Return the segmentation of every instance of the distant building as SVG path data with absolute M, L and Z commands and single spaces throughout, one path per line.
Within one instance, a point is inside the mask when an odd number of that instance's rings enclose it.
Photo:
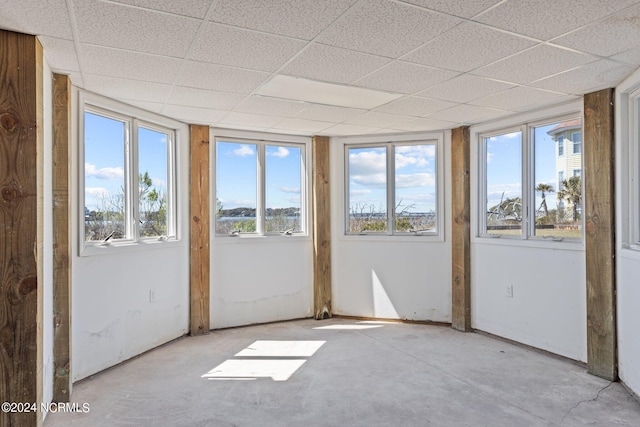
M 573 119 L 559 124 L 547 132 L 556 142 L 556 182 L 555 189 L 556 193 L 563 189 L 562 182 L 573 176 L 582 176 L 582 123 L 581 119 Z M 572 219 L 572 213 L 573 205 L 565 200 L 558 200 L 558 207 L 557 218 L 560 222 Z M 577 212 L 581 212 L 580 205 Z

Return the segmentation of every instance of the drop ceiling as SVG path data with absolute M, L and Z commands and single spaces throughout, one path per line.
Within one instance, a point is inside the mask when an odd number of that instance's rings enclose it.
M 273 0 L 3 0 L 0 4 L 0 28 L 37 35 L 43 44 L 46 61 L 55 72 L 69 74 L 75 86 L 186 122 L 232 128 L 307 135 L 319 134 L 332 136 L 446 129 L 482 122 L 575 99 L 587 92 L 615 86 L 640 66 L 640 0 Z

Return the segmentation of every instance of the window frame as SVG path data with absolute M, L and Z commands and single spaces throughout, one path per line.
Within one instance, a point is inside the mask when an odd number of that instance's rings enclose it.
M 629 172 L 628 176 L 630 197 L 629 198 L 629 216 L 630 220 L 628 237 L 629 241 L 628 248 L 640 251 L 640 151 L 640 87 L 637 87 L 629 93 Z
M 581 132 L 577 132 L 571 131 L 572 149 L 572 154 L 578 154 L 582 155 L 582 134 Z M 576 134 L 580 134 L 580 141 L 576 141 L 574 137 L 574 135 L 578 135 Z M 580 147 L 578 151 L 576 151 L 576 147 Z
M 444 216 L 446 212 L 444 203 L 445 195 L 444 174 L 443 170 L 445 157 L 444 148 L 444 133 L 408 134 L 398 135 L 364 136 L 338 138 L 341 144 L 340 159 L 342 170 L 341 222 L 343 227 L 340 233 L 341 238 L 350 239 L 374 239 L 378 238 L 386 240 L 390 239 L 415 241 L 416 236 L 421 237 L 420 241 L 428 240 L 443 241 L 445 233 L 444 227 L 445 223 Z M 435 202 L 436 222 L 434 231 L 412 232 L 395 231 L 395 146 L 426 145 L 431 143 L 435 148 L 435 182 L 436 198 Z M 386 147 L 386 169 L 387 230 L 379 232 L 365 232 L 353 233 L 349 231 L 349 164 L 348 157 L 350 148 L 379 148 Z M 389 190 L 391 183 L 394 190 Z M 389 148 L 393 145 L 393 149 Z
M 256 232 L 227 233 L 216 233 L 216 218 L 215 207 L 212 211 L 212 234 L 215 239 L 237 238 L 244 239 L 275 237 L 282 236 L 295 238 L 310 237 L 310 204 L 309 200 L 311 177 L 310 179 L 311 167 L 311 147 L 310 138 L 292 135 L 276 134 L 215 128 L 211 128 L 212 151 L 211 174 L 211 189 L 212 195 L 211 199 L 215 202 L 217 195 L 217 184 L 216 180 L 217 174 L 218 142 L 225 142 L 256 145 Z M 293 147 L 301 149 L 300 164 L 301 231 L 289 233 L 275 232 L 266 232 L 266 146 L 287 147 Z
M 478 239 L 483 242 L 501 242 L 511 244 L 518 242 L 527 245 L 555 245 L 563 241 L 563 247 L 583 247 L 584 241 L 584 216 L 582 220 L 582 238 L 546 239 L 543 235 L 535 235 L 535 141 L 534 134 L 536 128 L 582 116 L 581 106 L 572 108 L 568 105 L 549 108 L 546 115 L 543 111 L 478 126 L 473 131 L 473 139 L 477 147 L 476 163 L 478 172 L 475 181 L 477 188 L 477 199 L 472 201 L 473 208 L 477 214 L 476 229 L 474 233 L 474 240 Z M 521 235 L 496 235 L 488 232 L 486 213 L 487 197 L 486 142 L 489 137 L 507 134 L 516 131 L 522 131 L 522 176 L 521 180 L 522 208 L 523 214 Z M 562 157 L 557 150 L 556 140 L 556 156 Z M 582 180 L 583 193 L 584 195 L 584 180 Z
M 139 248 L 157 244 L 170 245 L 181 240 L 179 229 L 178 194 L 178 146 L 181 136 L 181 124 L 173 120 L 88 92 L 78 90 L 77 127 L 78 148 L 77 153 L 78 193 L 78 226 L 79 256 L 103 254 L 112 250 L 120 251 L 133 248 Z M 86 241 L 85 229 L 85 117 L 86 112 L 125 123 L 125 133 L 123 155 L 124 162 L 125 238 L 106 241 Z M 141 237 L 137 219 L 140 215 L 139 208 L 138 165 L 138 127 L 167 134 L 167 181 L 166 185 L 167 199 L 167 235 Z

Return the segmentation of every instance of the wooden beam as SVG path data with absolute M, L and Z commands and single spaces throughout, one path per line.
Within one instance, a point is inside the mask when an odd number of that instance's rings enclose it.
M 617 380 L 617 346 L 615 298 L 615 193 L 614 189 L 615 175 L 614 106 L 614 89 L 605 89 L 584 96 L 584 136 L 583 151 L 584 183 L 583 210 L 585 218 L 586 283 L 587 287 L 587 358 L 588 372 L 612 381 Z
M 452 195 L 452 328 L 465 332 L 471 330 L 470 271 L 470 142 L 470 132 L 468 126 L 452 129 L 451 151 Z
M 330 217 L 329 158 L 330 154 L 328 137 L 316 136 L 312 138 L 312 190 L 313 206 L 312 210 L 313 224 L 313 237 L 314 257 L 313 262 L 314 282 L 314 318 L 319 319 L 330 318 L 332 314 L 331 307 L 331 250 Z
M 190 303 L 190 335 L 208 335 L 210 328 L 210 194 L 209 174 L 210 170 L 210 131 L 208 126 L 190 125 L 191 138 L 190 151 Z
M 53 359 L 54 371 L 53 398 L 54 402 L 69 402 L 72 384 L 71 375 L 71 339 L 70 335 L 71 307 L 71 285 L 70 281 L 71 261 L 70 226 L 70 201 L 69 194 L 70 172 L 71 90 L 70 78 L 65 75 L 53 74 L 53 175 L 52 179 L 53 195 L 53 287 L 54 337 Z
M 42 330 L 40 321 L 42 301 L 42 286 L 43 198 L 43 137 L 42 48 L 36 37 L 0 30 L 0 120 L 0 402 L 25 402 L 36 403 L 42 401 Z M 41 421 L 39 412 L 0 412 L 0 426 L 40 425 Z

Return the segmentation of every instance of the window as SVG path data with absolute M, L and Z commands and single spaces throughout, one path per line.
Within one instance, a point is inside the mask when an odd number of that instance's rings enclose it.
M 573 154 L 581 154 L 581 147 L 582 143 L 581 138 L 581 132 L 574 132 L 571 134 L 571 138 L 573 142 Z
M 581 169 L 575 169 L 573 170 L 573 174 L 572 176 L 576 177 L 580 177 L 581 175 Z
M 415 142 L 396 142 L 366 145 L 345 145 L 345 160 L 347 181 L 346 202 L 346 234 L 368 234 L 373 233 L 391 235 L 395 234 L 432 235 L 437 234 L 438 229 L 437 164 L 437 141 L 419 141 Z
M 480 209 L 486 212 L 481 218 L 480 234 L 485 236 L 523 239 L 538 238 L 549 239 L 554 241 L 580 239 L 582 235 L 581 202 L 581 156 L 563 156 L 563 134 L 568 126 L 576 127 L 580 125 L 579 119 L 570 117 L 566 120 L 555 119 L 525 124 L 519 127 L 481 134 L 480 141 L 483 185 Z M 568 169 L 577 174 L 567 180 L 564 172 Z
M 96 244 L 106 245 L 122 242 L 135 242 L 147 240 L 167 240 L 176 237 L 176 220 L 174 196 L 174 170 L 175 130 L 136 118 L 83 103 L 82 127 L 84 144 L 81 151 L 82 157 L 84 227 L 82 233 L 85 244 Z
M 557 138 L 558 154 L 558 156 L 563 156 L 564 154 L 564 137 L 561 135 L 560 134 Z
M 301 143 L 287 143 L 217 137 L 216 142 L 216 209 L 215 230 L 216 234 L 233 236 L 244 235 L 263 235 L 268 234 L 289 235 L 305 233 L 305 173 L 305 145 Z

